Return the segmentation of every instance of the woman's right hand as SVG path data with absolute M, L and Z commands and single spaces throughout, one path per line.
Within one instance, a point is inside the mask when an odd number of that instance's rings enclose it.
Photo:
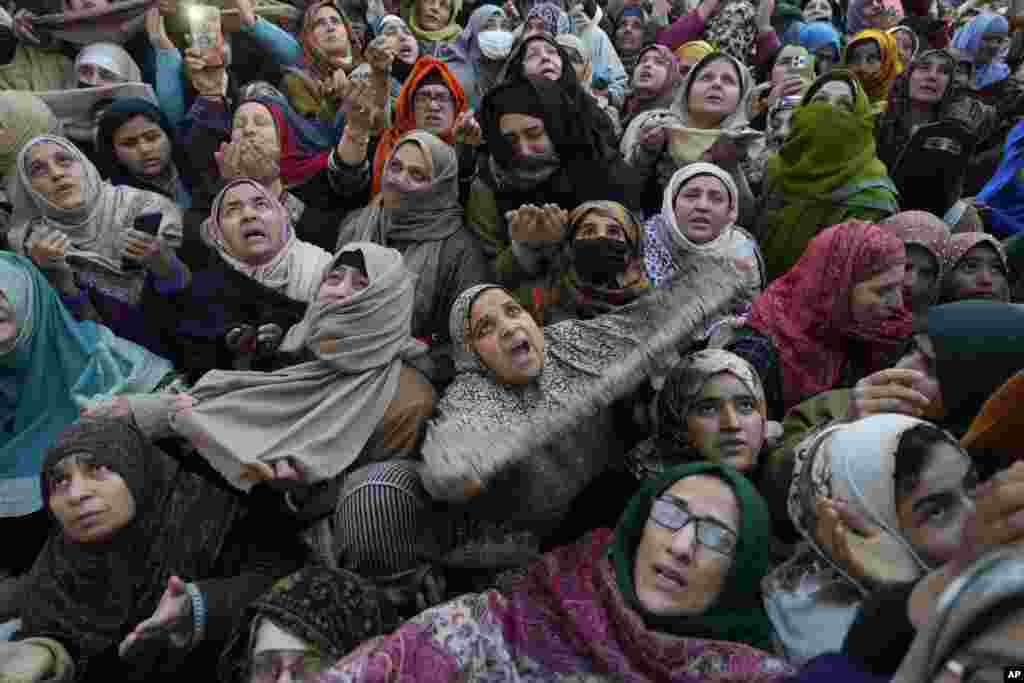
M 361 79 L 349 82 L 351 83 L 346 94 L 346 128 L 351 127 L 353 132 L 369 135 L 375 118 L 379 109 L 376 105 L 374 97 L 375 93 L 373 85 L 369 80 Z
M 914 417 L 920 417 L 932 402 L 923 389 L 928 377 L 922 372 L 907 368 L 890 368 L 872 374 L 860 380 L 855 386 L 850 395 L 849 420 L 854 421 L 870 415 L 882 413 L 900 413 Z
M 188 48 L 185 52 L 184 59 L 186 71 L 193 86 L 200 96 L 211 97 L 222 97 L 226 95 L 227 85 L 226 69 L 224 65 L 208 65 L 199 48 Z
M 768 100 L 768 104 L 769 108 L 773 106 L 782 98 L 796 96 L 800 95 L 803 88 L 803 81 L 797 76 L 787 76 L 778 83 L 774 84 L 769 93 Z
M 28 254 L 32 261 L 42 270 L 56 274 L 72 271 L 66 260 L 66 256 L 71 246 L 70 238 L 65 234 L 54 230 L 46 234 L 32 239 L 28 248 Z
M 508 224 L 510 238 L 516 242 L 531 243 L 557 243 L 562 240 L 568 220 L 568 212 L 554 204 L 546 204 L 541 207 L 528 204 L 517 209 L 507 212 L 505 217 Z
M 175 49 L 175 45 L 170 39 L 167 33 L 163 14 L 161 12 L 159 7 L 152 7 L 145 13 L 145 24 L 147 35 L 152 46 L 155 50 L 166 49 Z

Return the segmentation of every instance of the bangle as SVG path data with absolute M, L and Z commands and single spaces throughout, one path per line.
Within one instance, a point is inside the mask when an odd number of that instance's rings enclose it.
M 189 646 L 190 650 L 195 648 L 203 639 L 205 630 L 206 616 L 206 606 L 202 594 L 194 583 L 186 583 L 185 587 L 191 601 L 192 608 L 193 628 L 192 637 Z

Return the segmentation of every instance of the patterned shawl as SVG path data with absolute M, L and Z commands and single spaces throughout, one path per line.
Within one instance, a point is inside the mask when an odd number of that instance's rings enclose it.
M 855 74 L 866 92 L 873 103 L 883 103 L 887 101 L 890 88 L 903 69 L 899 49 L 894 37 L 889 33 L 880 30 L 868 29 L 855 34 L 847 46 L 844 58 L 845 63 L 852 48 L 859 43 L 867 41 L 873 41 L 878 45 L 881 56 L 881 63 L 878 71 L 868 74 L 853 68 L 848 69 Z
M 204 242 L 219 253 L 221 257 L 228 265 L 270 289 L 282 294 L 293 300 L 307 303 L 312 301 L 320 284 L 324 269 L 332 260 L 331 255 L 315 245 L 301 241 L 295 236 L 287 210 L 261 184 L 245 178 L 232 181 L 223 187 L 214 200 L 209 218 L 201 226 L 201 235 Z M 280 229 L 280 241 L 277 254 L 269 262 L 255 266 L 245 263 L 232 254 L 224 237 L 221 216 L 224 200 L 230 189 L 246 184 L 256 188 L 271 205 Z
M 412 279 L 397 251 L 369 243 L 349 243 L 336 257 L 353 250 L 362 251 L 368 272 L 369 286 L 343 301 L 311 302 L 302 321 L 291 328 L 281 347 L 289 352 L 303 348 L 313 353 L 317 359 L 276 372 L 214 370 L 206 374 L 190 392 L 198 401 L 193 408 L 171 415 L 171 427 L 194 443 L 197 449 L 234 487 L 247 492 L 255 482 L 251 472 L 288 455 L 305 469 L 309 483 L 335 477 L 356 460 L 396 394 L 403 359 L 420 355 L 426 350 L 409 335 L 414 293 Z M 325 278 L 334 264 L 324 270 Z
M 39 474 L 43 455 L 65 427 L 75 421 L 87 401 L 125 393 L 147 393 L 156 388 L 172 368 L 169 362 L 130 342 L 117 337 L 107 328 L 89 321 L 77 322 L 66 309 L 59 296 L 40 271 L 27 258 L 0 251 L 0 289 L 14 308 L 18 334 L 15 348 L 0 359 L 0 414 L 5 428 L 0 446 L 0 517 L 25 515 L 40 509 Z
M 18 612 L 24 620 L 20 636 L 49 636 L 63 643 L 75 654 L 79 675 L 87 677 L 89 659 L 118 644 L 128 630 L 154 612 L 171 575 L 178 575 L 194 581 L 210 577 L 227 535 L 240 512 L 237 498 L 194 473 L 184 470 L 179 463 L 156 447 L 126 421 L 110 419 L 84 419 L 69 428 L 47 454 L 42 468 L 41 487 L 47 499 L 49 470 L 67 456 L 84 453 L 92 455 L 96 464 L 105 464 L 124 479 L 135 503 L 134 518 L 107 542 L 95 545 L 71 542 L 57 525 L 27 577 L 26 589 L 20 594 Z
M 303 116 L 314 116 L 325 122 L 333 121 L 337 110 L 337 98 L 322 96 L 319 84 L 331 78 L 335 70 L 340 68 L 347 74 L 352 73 L 359 64 L 358 56 L 362 50 L 346 12 L 333 0 L 319 0 L 310 4 L 305 12 L 299 37 L 303 52 L 302 60 L 298 65 L 285 68 L 281 84 L 291 103 Z M 332 7 L 340 14 L 349 44 L 347 51 L 339 58 L 330 58 L 319 46 L 314 34 L 314 21 L 317 13 L 324 7 Z
M 967 232 L 951 235 L 946 244 L 944 255 L 943 270 L 946 276 L 950 275 L 968 251 L 981 244 L 986 244 L 992 247 L 998 255 L 1005 270 L 1008 270 L 1005 252 L 1002 244 L 998 239 L 986 233 L 980 232 Z
M 133 305 L 140 300 L 147 271 L 124 269 L 121 251 L 124 232 L 132 228 L 136 217 L 146 213 L 162 213 L 158 235 L 172 248 L 180 247 L 182 240 L 182 219 L 180 210 L 170 200 L 158 194 L 125 186 L 113 186 L 102 180 L 96 167 L 74 144 L 64 138 L 42 135 L 31 139 L 18 154 L 16 181 L 11 183 L 13 194 L 14 216 L 8 238 L 10 247 L 18 253 L 26 254 L 30 238 L 58 231 L 69 236 L 73 248 L 67 257 L 81 279 L 106 294 Z M 60 209 L 31 187 L 27 169 L 28 151 L 38 143 L 53 143 L 67 150 L 83 167 L 83 206 L 73 209 Z
M 930 304 L 934 304 L 937 300 L 946 265 L 945 258 L 950 237 L 950 227 L 932 213 L 914 210 L 901 212 L 879 223 L 902 240 L 905 246 L 917 246 L 926 250 L 933 258 L 936 269 L 936 279 Z
M 706 639 L 702 635 L 716 637 L 714 628 L 701 631 L 699 618 L 693 635 L 677 636 L 663 628 L 648 625 L 620 589 L 617 572 L 608 555 L 616 538 L 611 530 L 601 529 L 590 533 L 575 544 L 550 552 L 529 568 L 527 575 L 506 593 L 469 594 L 420 614 L 389 636 L 369 641 L 338 663 L 321 678 L 324 683 L 396 683 L 400 680 L 441 681 L 484 680 L 496 683 L 537 680 L 565 683 L 670 682 L 705 681 L 709 683 L 770 683 L 791 674 L 793 669 L 782 660 L 745 643 Z M 756 580 L 746 586 L 749 601 Z M 743 573 L 753 576 L 755 569 Z
M 752 3 L 747 0 L 726 0 L 707 21 L 704 35 L 704 39 L 743 64 L 754 64 L 757 31 L 756 20 L 757 11 Z
M 539 377 L 528 385 L 500 385 L 481 362 L 466 336 L 470 310 L 479 293 L 496 285 L 481 285 L 463 292 L 451 310 L 450 328 L 458 375 L 438 404 L 438 418 L 430 425 L 423 447 L 424 485 L 436 499 L 465 500 L 468 481 L 481 482 L 485 490 L 472 501 L 479 513 L 504 519 L 551 520 L 607 463 L 614 433 L 604 411 L 619 397 L 625 396 L 652 372 L 666 353 L 688 345 L 707 319 L 728 307 L 740 287 L 732 264 L 704 255 L 681 269 L 670 286 L 652 292 L 618 311 L 589 320 L 571 320 L 544 327 L 544 365 Z
M 123 45 L 144 27 L 145 12 L 156 4 L 156 0 L 123 0 L 93 9 L 69 10 L 37 16 L 32 19 L 32 30 L 41 37 L 51 37 L 79 45 L 89 45 L 102 41 L 109 41 Z
M 812 239 L 794 267 L 777 279 L 753 303 L 749 324 L 772 339 L 781 362 L 784 400 L 786 410 L 809 397 L 834 388 L 847 361 L 851 340 L 864 344 L 874 366 L 880 365 L 882 352 L 891 351 L 910 337 L 912 322 L 910 313 L 903 308 L 890 318 L 869 323 L 854 321 L 851 311 L 851 294 L 854 286 L 890 269 L 906 263 L 905 248 L 899 239 L 881 227 L 856 220 L 828 228 Z
M 401 16 L 406 22 L 414 36 L 420 41 L 441 42 L 448 42 L 460 35 L 463 29 L 457 22 L 462 9 L 463 0 L 451 0 L 449 22 L 447 26 L 436 30 L 427 30 L 419 27 L 417 14 L 418 4 L 417 0 L 401 0 Z

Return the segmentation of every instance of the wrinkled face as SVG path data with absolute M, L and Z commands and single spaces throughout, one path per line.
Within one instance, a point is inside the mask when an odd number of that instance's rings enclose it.
M 894 33 L 894 38 L 901 56 L 901 62 L 906 65 L 911 63 L 915 50 L 915 45 L 912 36 L 906 31 L 901 30 Z
M 544 335 L 530 314 L 504 290 L 491 289 L 483 292 L 475 301 L 470 311 L 467 341 L 473 348 L 485 366 L 493 372 L 499 384 L 526 384 L 540 376 L 544 361 Z
M 732 206 L 732 199 L 727 188 L 720 179 L 709 175 L 698 175 L 686 182 L 677 193 L 674 207 L 677 224 L 691 242 L 698 244 L 704 244 L 713 240 L 720 236 L 723 230 L 730 222 Z
M 855 322 L 870 326 L 893 317 L 903 308 L 903 284 L 906 266 L 900 265 L 891 268 L 878 275 L 855 285 L 851 295 L 851 307 L 852 317 Z
M 512 146 L 516 158 L 525 158 L 549 154 L 555 149 L 547 133 L 542 119 L 522 114 L 505 114 L 500 117 L 499 124 L 503 138 Z
M 931 55 L 922 61 L 911 73 L 909 79 L 909 96 L 911 100 L 920 103 L 932 105 L 939 103 L 943 97 L 950 81 L 953 77 L 953 69 L 949 61 L 935 55 Z
M 26 172 L 32 188 L 59 209 L 72 210 L 81 207 L 84 203 L 84 166 L 76 156 L 62 146 L 49 142 L 41 142 L 36 144 L 28 151 L 26 161 Z
M 831 71 L 834 65 L 838 60 L 837 50 L 831 45 L 825 45 L 814 50 L 813 53 L 815 60 L 815 72 L 816 76 L 820 76 Z
M 557 48 L 544 40 L 533 40 L 526 46 L 523 62 L 524 76 L 541 78 L 556 81 L 561 77 L 563 65 L 561 56 Z
M 382 190 L 396 193 L 421 191 L 426 189 L 430 186 L 431 176 L 429 161 L 418 144 L 407 142 L 399 146 L 386 165 L 382 179 Z
M 808 23 L 819 20 L 828 21 L 832 21 L 833 12 L 831 4 L 826 0 L 809 0 L 804 6 L 802 13 L 804 21 Z
M 313 38 L 317 45 L 323 50 L 329 53 L 346 52 L 350 49 L 350 40 L 344 23 L 340 14 L 334 7 L 324 6 L 316 12 L 313 18 Z
M 107 465 L 99 464 L 91 454 L 83 453 L 70 455 L 57 465 L 48 477 L 50 510 L 61 526 L 66 538 L 75 543 L 93 543 L 107 540 L 131 522 L 135 514 L 135 500 L 124 479 Z
M 913 489 L 906 495 L 897 497 L 897 515 L 902 532 L 917 554 L 931 567 L 937 567 L 953 559 L 963 543 L 963 532 L 966 519 L 974 507 L 973 492 L 978 483 L 978 476 L 967 454 L 951 443 L 937 443 L 932 446 L 925 465 Z
M 998 57 L 1005 47 L 1008 41 L 1008 36 L 1006 32 L 991 31 L 985 33 L 982 38 L 981 43 L 975 57 L 975 63 L 980 64 L 985 64 L 989 63 Z
M 415 63 L 419 56 L 419 45 L 414 35 L 404 26 L 396 23 L 392 23 L 383 31 L 382 35 L 391 36 L 395 37 L 398 41 L 398 48 L 397 59 L 407 64 L 411 65 Z
M 235 258 L 249 265 L 260 265 L 271 261 L 284 245 L 284 234 L 285 227 L 278 210 L 262 190 L 250 183 L 244 183 L 231 188 L 224 197 L 220 213 L 221 230 L 227 251 Z
M 649 517 L 637 550 L 634 567 L 634 587 L 639 602 L 647 611 L 660 616 L 699 616 L 713 606 L 721 593 L 733 564 L 733 555 L 720 552 L 698 542 L 696 521 L 692 521 L 675 532 Z M 737 536 L 740 519 L 739 503 L 729 486 L 716 477 L 697 475 L 677 481 L 661 496 L 670 498 L 674 504 L 685 506 L 693 517 L 710 518 L 712 528 L 717 524 L 722 536 Z
M 16 343 L 18 332 L 15 307 L 13 303 L 7 297 L 5 293 L 0 292 L 0 355 L 6 354 L 13 350 Z
M 915 385 L 916 389 L 926 396 L 930 402 L 923 417 L 933 421 L 940 421 L 946 417 L 946 410 L 943 404 L 942 394 L 935 365 L 935 352 L 930 338 L 925 334 L 918 334 L 913 337 L 911 349 L 897 363 L 894 367 L 915 370 L 926 376 L 923 381 Z
M 621 51 L 633 51 L 638 50 L 642 47 L 643 41 L 644 26 L 642 18 L 634 16 L 629 16 L 622 19 L 616 29 L 615 34 L 615 46 Z
M 581 219 L 575 234 L 575 241 L 605 238 L 627 243 L 626 230 L 616 219 L 592 210 Z
M 413 99 L 416 123 L 416 127 L 425 130 L 439 136 L 451 129 L 454 124 L 455 116 L 455 100 L 450 90 L 444 85 L 431 83 L 418 88 L 415 92 Z
M 847 53 L 847 66 L 853 74 L 863 81 L 880 71 L 882 62 L 881 48 L 875 40 L 864 40 L 849 47 Z
M 938 285 L 938 264 L 935 257 L 926 249 L 919 245 L 911 244 L 906 246 L 907 254 L 907 263 L 903 285 L 903 297 L 908 306 L 915 316 L 925 314 L 934 298 L 934 294 Z
M 171 157 L 171 142 L 161 127 L 143 115 L 138 115 L 131 119 L 116 130 L 113 136 L 113 145 L 117 160 L 134 175 L 145 177 L 159 176 L 166 169 Z
M 664 89 L 669 77 L 670 64 L 657 50 L 647 50 L 637 64 L 633 76 L 633 89 L 651 93 L 660 93 Z
M 369 284 L 368 277 L 358 269 L 347 265 L 340 265 L 330 271 L 323 281 L 316 295 L 317 303 L 339 302 L 347 300 L 357 292 L 367 288 Z
M 686 419 L 687 434 L 693 447 L 698 451 L 703 459 L 715 462 L 724 462 L 742 471 L 748 471 L 757 465 L 757 459 L 765 440 L 765 419 L 759 410 L 757 399 L 738 377 L 728 372 L 721 372 L 709 378 L 693 402 Z
M 854 109 L 854 93 L 852 87 L 844 81 L 838 80 L 833 80 L 824 83 L 811 99 L 810 102 L 824 102 L 838 109 L 853 113 Z
M 1009 302 L 1009 285 L 1007 272 L 999 255 L 993 246 L 986 244 L 978 244 L 970 249 L 957 263 L 949 277 L 949 295 L 952 301 L 979 299 L 1005 302 Z
M 688 107 L 691 115 L 709 122 L 716 120 L 715 126 L 736 110 L 739 102 L 741 85 L 738 74 L 731 61 L 720 59 L 705 65 L 692 82 L 688 100 Z
M 87 11 L 96 10 L 98 11 L 106 9 L 110 6 L 109 0 L 64 0 L 63 4 L 66 11 Z
M 120 75 L 98 64 L 83 62 L 78 65 L 77 70 L 78 81 L 81 87 L 95 87 L 115 85 L 125 82 L 125 79 Z
M 417 22 L 420 27 L 425 30 L 431 31 L 443 29 L 449 24 L 451 17 L 451 0 L 418 0 L 417 5 Z
M 261 148 L 268 149 L 280 149 L 279 137 L 275 121 L 269 109 L 260 103 L 254 102 L 247 102 L 238 107 L 233 120 L 232 131 L 232 140 L 250 139 L 258 143 Z

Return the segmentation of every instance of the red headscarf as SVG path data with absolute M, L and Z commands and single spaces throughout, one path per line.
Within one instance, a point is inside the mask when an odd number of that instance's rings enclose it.
M 873 364 L 881 362 L 883 355 L 908 338 L 912 332 L 912 315 L 903 307 L 884 320 L 860 323 L 852 318 L 851 299 L 854 286 L 906 262 L 905 247 L 900 239 L 882 227 L 857 220 L 852 220 L 827 229 L 813 239 L 797 263 L 787 272 L 776 280 L 753 302 L 748 324 L 772 338 L 781 362 L 784 404 L 787 410 L 807 398 L 836 387 L 848 358 L 849 340 L 858 340 L 867 346 L 868 357 Z
M 418 59 L 403 86 L 395 103 L 394 125 L 383 132 L 376 149 L 373 167 L 372 194 L 376 195 L 380 190 L 384 166 L 400 138 L 416 128 L 414 95 L 426 77 L 436 71 L 452 94 L 455 106 L 455 119 L 468 109 L 468 101 L 462 88 L 457 79 L 443 62 L 429 56 L 423 56 Z M 438 137 L 450 144 L 454 144 L 454 131 L 450 128 Z

